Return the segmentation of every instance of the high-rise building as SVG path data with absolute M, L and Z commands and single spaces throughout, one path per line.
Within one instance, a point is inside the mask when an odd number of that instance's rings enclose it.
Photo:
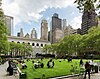
M 23 30 L 21 27 L 20 32 L 17 33 L 17 36 L 20 37 L 24 37 Z
M 31 38 L 36 39 L 37 37 L 37 33 L 34 27 L 31 32 Z
M 4 16 L 5 22 L 7 26 L 9 33 L 8 35 L 11 36 L 13 35 L 13 17 L 5 15 Z
M 18 32 L 17 35 L 17 37 L 20 37 L 20 32 Z
M 56 28 L 53 32 L 54 36 L 53 37 L 54 43 L 57 43 L 64 37 L 63 30 L 62 30 L 58 28 Z
M 62 21 L 59 17 L 57 13 L 53 13 L 55 14 L 52 16 L 52 30 L 55 30 L 57 28 L 62 29 L 62 22 L 60 21 Z
M 67 24 L 66 19 L 63 19 L 62 22 L 62 28 L 63 30 L 66 29 Z
M 67 36 L 72 34 L 76 34 L 77 32 L 77 30 L 72 28 L 72 27 L 73 26 L 69 25 L 62 31 L 64 32 L 64 36 Z
M 55 36 L 54 32 L 55 33 L 54 31 L 58 28 L 60 30 L 62 30 L 62 21 L 59 17 L 57 13 L 54 13 L 52 17 L 52 24 L 50 32 L 51 30 L 51 43 L 55 43 L 54 34 Z
M 24 36 L 23 32 L 23 28 L 21 28 L 20 31 L 20 37 L 23 37 Z
M 48 25 L 47 20 L 43 19 L 41 23 L 41 39 L 43 40 L 47 40 L 48 42 Z
M 77 34 L 81 34 L 81 29 L 79 27 L 77 30 Z
M 48 33 L 48 41 L 50 41 L 50 30 Z
M 88 7 L 85 7 L 84 10 L 82 17 L 81 31 L 83 31 L 80 33 L 85 34 L 87 34 L 89 29 L 90 28 L 94 26 L 97 26 L 98 24 L 96 17 L 97 19 L 97 15 L 94 8 L 92 8 L 89 12 L 86 8 Z

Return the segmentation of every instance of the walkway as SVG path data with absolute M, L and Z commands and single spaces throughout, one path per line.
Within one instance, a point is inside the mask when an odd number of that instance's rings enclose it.
M 7 75 L 6 68 L 7 70 L 8 65 L 7 61 L 5 64 L 1 65 L 0 66 L 0 79 L 16 79 L 14 75 L 12 76 Z
M 100 71 L 99 73 L 91 74 L 91 75 L 90 79 L 100 79 Z M 83 79 L 83 76 L 85 75 L 81 76 L 80 76 L 68 78 L 62 78 L 65 79 Z M 87 79 L 88 79 L 88 75 L 87 74 Z

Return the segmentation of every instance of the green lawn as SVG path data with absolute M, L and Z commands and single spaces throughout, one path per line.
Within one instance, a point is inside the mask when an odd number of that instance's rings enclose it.
M 32 60 L 28 61 L 29 62 L 25 61 L 28 67 L 26 69 L 22 69 L 21 68 L 22 72 L 26 72 L 27 74 L 27 79 L 42 78 L 42 75 L 45 74 L 46 79 L 52 77 L 60 76 L 67 75 L 74 73 L 79 73 L 80 68 L 79 65 L 80 60 L 71 60 L 73 61 L 68 63 L 68 62 L 66 59 L 65 62 L 62 58 L 62 60 L 60 59 L 56 59 L 58 60 L 53 59 L 54 63 L 55 63 L 54 68 L 47 68 L 47 63 L 49 59 L 43 59 L 43 61 L 42 61 L 44 64 L 44 68 L 41 68 L 35 69 L 33 65 Z M 74 71 L 70 71 L 72 70 L 72 66 L 70 65 L 73 65 L 74 66 L 76 70 Z M 61 60 L 61 62 L 58 61 Z M 35 59 L 34 61 L 36 61 Z M 84 61 L 85 63 L 85 60 Z

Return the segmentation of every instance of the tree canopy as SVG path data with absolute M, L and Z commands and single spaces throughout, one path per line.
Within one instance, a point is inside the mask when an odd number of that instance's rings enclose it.
M 77 3 L 77 7 L 80 11 L 84 11 L 85 8 L 88 12 L 89 11 L 94 8 L 94 9 L 99 10 L 100 8 L 100 0 L 75 0 L 74 4 L 75 3 Z M 94 5 L 95 3 L 95 7 Z
M 9 50 L 9 44 L 7 38 L 7 31 L 8 33 L 6 25 L 4 18 L 4 13 L 1 7 L 1 0 L 0 2 L 0 53 L 7 53 Z

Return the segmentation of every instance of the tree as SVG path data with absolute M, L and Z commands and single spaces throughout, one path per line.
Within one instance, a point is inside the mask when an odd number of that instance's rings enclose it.
M 31 45 L 24 43 L 23 44 L 21 43 L 9 42 L 10 46 L 10 55 L 15 56 L 24 56 L 25 58 L 26 55 L 30 55 L 33 50 Z
M 74 4 L 75 3 L 77 3 L 78 6 L 77 7 L 80 11 L 84 11 L 84 9 L 85 7 L 88 12 L 92 10 L 94 7 L 94 2 L 96 4 L 95 7 L 98 11 L 100 7 L 100 0 L 75 0 Z
M 4 13 L 1 7 L 1 0 L 0 1 L 0 53 L 8 53 L 9 49 L 9 44 L 7 38 L 7 33 L 8 33 L 6 25 L 4 18 Z

